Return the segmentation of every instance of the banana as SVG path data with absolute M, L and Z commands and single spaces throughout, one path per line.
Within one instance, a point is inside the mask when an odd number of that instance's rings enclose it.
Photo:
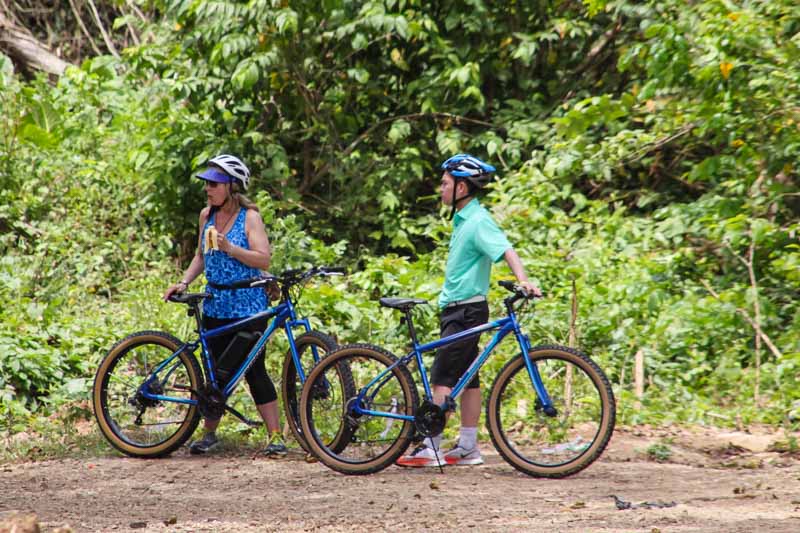
M 219 250 L 218 241 L 218 233 L 214 226 L 209 227 L 211 239 L 212 249 L 215 250 Z
M 219 250 L 218 243 L 218 233 L 214 226 L 215 225 L 209 225 L 205 232 L 204 237 L 204 248 L 206 253 L 212 250 Z

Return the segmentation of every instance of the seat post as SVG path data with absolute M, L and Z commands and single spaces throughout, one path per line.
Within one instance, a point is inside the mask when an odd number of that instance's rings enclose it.
M 202 330 L 202 315 L 201 315 L 199 303 L 195 302 L 190 305 L 188 313 L 189 316 L 193 316 L 196 322 L 198 335 Z
M 405 308 L 404 311 L 406 321 L 408 325 L 410 337 L 415 348 L 418 344 L 418 342 L 414 326 L 412 321 L 411 312 L 411 308 Z

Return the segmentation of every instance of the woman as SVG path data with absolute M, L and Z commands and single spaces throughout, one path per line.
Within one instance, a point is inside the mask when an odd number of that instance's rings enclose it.
M 210 160 L 207 169 L 195 176 L 205 181 L 205 188 L 209 205 L 201 211 L 199 219 L 200 234 L 197 250 L 181 281 L 168 288 L 164 295 L 166 301 L 173 293 L 185 291 L 194 279 L 204 271 L 209 284 L 223 285 L 260 275 L 260 271 L 269 269 L 271 255 L 269 241 L 257 206 L 242 194 L 249 182 L 250 171 L 238 157 L 222 154 Z M 203 307 L 203 324 L 206 329 L 216 328 L 267 309 L 268 301 L 262 288 L 229 290 L 217 289 L 210 285 L 206 289 L 214 297 L 205 301 Z M 246 378 L 258 410 L 267 426 L 270 436 L 268 445 L 264 451 L 268 456 L 285 455 L 287 450 L 280 431 L 277 395 L 274 385 L 266 372 L 263 351 L 247 373 Z M 204 437 L 189 446 L 191 454 L 202 454 L 210 451 L 220 444 L 215 432 L 220 420 L 206 419 Z M 217 358 L 223 353 L 236 332 L 208 339 L 212 357 Z M 247 330 L 261 333 L 266 329 L 266 320 L 253 323 Z M 216 246 L 209 246 L 211 240 L 204 238 L 212 226 L 217 231 Z M 235 359 L 242 360 L 253 346 L 249 346 L 244 353 L 232 354 Z

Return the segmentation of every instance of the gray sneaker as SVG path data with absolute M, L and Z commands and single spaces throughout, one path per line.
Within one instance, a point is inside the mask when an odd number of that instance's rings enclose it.
M 195 455 L 208 453 L 218 447 L 221 443 L 214 433 L 206 433 L 202 439 L 193 442 L 189 447 L 190 453 Z
M 467 450 L 458 445 L 444 455 L 445 460 L 448 465 L 479 465 L 484 463 L 479 449 L 476 445 L 472 450 Z
M 282 434 L 278 431 L 271 433 L 268 444 L 263 453 L 267 456 L 276 457 L 287 455 L 288 451 Z

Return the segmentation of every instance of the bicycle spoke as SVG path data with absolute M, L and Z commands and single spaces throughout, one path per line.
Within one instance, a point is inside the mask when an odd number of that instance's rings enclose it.
M 545 409 L 534 388 L 526 367 L 521 357 L 511 361 L 502 369 L 492 390 L 487 412 L 492 438 L 500 453 L 515 467 L 532 475 L 559 477 L 576 472 L 594 461 L 604 448 L 613 429 L 613 396 L 602 372 L 585 356 L 567 348 L 545 347 L 530 355 L 551 403 L 551 409 Z
M 377 358 L 356 355 L 337 359 L 337 364 L 349 368 L 357 392 L 349 397 L 336 397 L 324 402 L 320 400 L 312 401 L 310 414 L 318 441 L 328 442 L 330 433 L 342 424 L 350 424 L 353 436 L 344 450 L 332 450 L 326 446 L 325 452 L 339 461 L 355 465 L 369 463 L 397 450 L 398 440 L 406 438 L 409 422 L 389 417 L 366 414 L 362 411 L 371 411 L 393 414 L 409 412 L 413 407 L 408 404 L 407 393 L 396 372 L 389 372 L 379 381 L 370 385 L 373 380 L 388 368 L 388 362 Z M 314 382 L 307 383 L 306 387 L 320 386 L 324 382 L 336 383 L 336 364 L 332 364 L 315 374 Z
M 135 384 L 128 380 L 122 378 L 124 377 L 117 375 L 109 375 L 109 382 L 120 383 L 127 386 L 134 391 L 138 388 L 139 384 Z
M 106 378 L 104 401 L 104 410 L 110 423 L 124 442 L 137 446 L 153 446 L 170 439 L 185 421 L 192 406 L 176 402 L 148 400 L 137 395 L 140 387 L 150 376 L 151 365 L 147 364 L 148 359 L 163 361 L 172 354 L 171 348 L 153 343 L 145 343 L 131 348 L 117 358 L 114 365 L 109 368 Z M 169 396 L 176 398 L 191 398 L 190 386 L 181 384 L 192 383 L 182 359 L 177 359 L 161 371 L 162 380 L 157 376 L 153 386 L 161 385 L 160 395 Z

